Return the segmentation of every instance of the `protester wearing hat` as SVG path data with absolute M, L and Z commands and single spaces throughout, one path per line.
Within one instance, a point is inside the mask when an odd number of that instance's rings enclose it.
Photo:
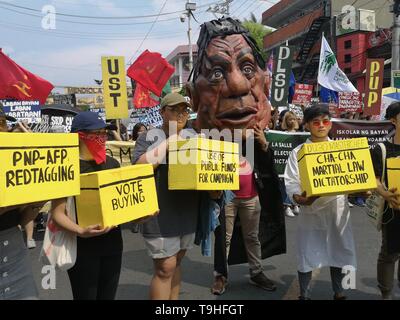
M 10 116 L 9 116 L 4 112 L 2 104 L 0 104 L 0 132 L 8 132 L 8 130 L 7 121 L 14 122 L 18 121 L 14 118 Z
M 132 164 L 141 164 L 150 163 L 154 165 L 158 202 L 160 210 L 159 215 L 148 220 L 142 227 L 143 238 L 149 254 L 153 260 L 154 272 L 150 287 L 150 299 L 174 300 L 178 299 L 181 279 L 181 271 L 180 264 L 187 250 L 192 247 L 196 228 L 199 203 L 199 193 L 195 191 L 184 191 L 168 190 L 168 166 L 167 162 L 168 142 L 183 138 L 193 136 L 197 133 L 192 130 L 184 128 L 188 120 L 190 104 L 183 96 L 177 93 L 169 93 L 161 101 L 161 115 L 163 119 L 163 124 L 156 139 L 156 128 L 140 135 L 136 142 L 133 154 Z
M 387 190 L 386 186 L 381 183 L 382 172 L 387 183 L 387 170 L 383 174 L 382 151 L 381 147 L 378 143 L 372 151 L 372 158 L 378 187 L 376 191 L 386 200 L 384 212 L 382 220 L 382 242 L 377 264 L 377 274 L 378 286 L 381 292 L 383 299 L 392 299 L 392 294 L 395 270 L 395 265 L 400 256 L 400 191 L 394 188 Z M 384 141 L 383 145 L 386 150 L 386 159 L 400 157 L 400 102 L 394 102 L 387 108 L 385 118 L 390 121 L 395 127 L 395 134 L 391 141 Z
M 67 198 L 52 200 L 51 219 L 61 228 L 77 235 L 77 253 L 75 265 L 68 272 L 74 300 L 111 300 L 115 298 L 120 275 L 123 245 L 120 227 L 103 227 L 99 224 L 82 228 L 66 215 L 67 205 Z M 94 113 L 89 111 L 77 114 L 72 121 L 71 132 L 79 134 L 80 174 L 118 168 L 120 164 L 113 158 L 106 155 L 106 144 L 107 130 L 115 129 L 113 125 L 108 125 Z

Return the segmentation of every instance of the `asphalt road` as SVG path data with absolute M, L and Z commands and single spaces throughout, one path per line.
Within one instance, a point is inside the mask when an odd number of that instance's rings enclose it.
M 189 251 L 182 265 L 183 270 L 181 292 L 180 298 L 188 300 L 297 300 L 298 292 L 295 250 L 295 236 L 296 218 L 287 218 L 287 254 L 273 257 L 262 262 L 267 275 L 279 285 L 277 291 L 271 293 L 258 288 L 248 283 L 248 268 L 246 264 L 230 267 L 230 277 L 228 286 L 224 296 L 215 296 L 210 293 L 210 287 L 212 283 L 213 261 L 212 257 L 203 257 L 198 246 Z M 380 235 L 368 221 L 362 208 L 354 207 L 352 211 L 352 223 L 357 251 L 358 265 L 356 273 L 356 288 L 345 291 L 349 299 L 358 300 L 370 299 L 375 300 L 380 299 L 376 279 L 376 262 L 380 245 Z M 152 262 L 146 251 L 140 234 L 134 234 L 127 228 L 123 228 L 124 249 L 122 270 L 116 299 L 129 300 L 139 300 L 148 299 L 148 291 L 152 273 Z M 38 260 L 41 245 L 41 241 L 37 241 L 37 248 L 30 251 L 35 276 L 41 299 L 45 300 L 66 299 L 72 299 L 71 290 L 66 272 L 56 271 L 56 288 L 44 290 L 41 285 L 43 274 L 41 273 L 43 265 Z M 312 300 L 331 300 L 333 295 L 330 282 L 329 268 L 323 268 L 313 273 L 313 287 Z M 395 292 L 395 298 L 399 298 L 400 290 L 396 285 Z M 43 237 L 43 233 L 35 234 L 38 240 Z

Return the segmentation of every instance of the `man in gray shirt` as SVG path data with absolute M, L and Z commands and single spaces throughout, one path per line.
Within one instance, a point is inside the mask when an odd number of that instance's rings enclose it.
M 176 93 L 170 93 L 161 100 L 161 114 L 163 118 L 163 125 L 158 135 L 151 131 L 139 136 L 133 152 L 132 163 L 137 164 L 151 163 L 154 167 L 156 184 L 160 213 L 143 224 L 142 231 L 146 246 L 154 264 L 154 272 L 150 287 L 150 299 L 174 300 L 178 299 L 181 275 L 180 264 L 187 250 L 191 248 L 193 243 L 196 229 L 199 206 L 199 192 L 194 190 L 182 191 L 176 191 L 168 190 L 168 142 L 183 138 L 187 138 L 196 134 L 193 130 L 183 130 L 188 120 L 190 105 L 184 97 Z M 176 128 L 175 132 L 171 129 Z

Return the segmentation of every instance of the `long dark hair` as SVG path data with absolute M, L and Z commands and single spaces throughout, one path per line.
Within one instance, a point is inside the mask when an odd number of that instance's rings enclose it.
M 229 35 L 236 34 L 241 34 L 252 49 L 255 58 L 257 63 L 261 69 L 265 69 L 265 62 L 262 56 L 260 48 L 258 48 L 255 39 L 251 35 L 249 31 L 243 26 L 239 20 L 228 17 L 222 17 L 222 18 L 203 23 L 201 26 L 199 37 L 197 42 L 198 50 L 198 57 L 193 69 L 191 72 L 190 78 L 193 83 L 201 72 L 201 67 L 205 56 L 207 47 L 213 38 L 220 36 L 225 37 Z
M 145 126 L 143 123 L 138 123 L 136 124 L 135 125 L 132 130 L 132 140 L 135 141 L 137 140 L 139 134 L 139 130 L 143 127 L 147 130 L 146 124 Z

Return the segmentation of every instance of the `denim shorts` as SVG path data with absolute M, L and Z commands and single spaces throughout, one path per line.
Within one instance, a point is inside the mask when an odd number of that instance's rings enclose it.
M 192 248 L 195 236 L 195 233 L 191 233 L 186 235 L 174 237 L 158 237 L 156 238 L 144 237 L 145 244 L 149 255 L 154 259 L 160 259 L 174 256 L 181 250 L 187 250 Z

